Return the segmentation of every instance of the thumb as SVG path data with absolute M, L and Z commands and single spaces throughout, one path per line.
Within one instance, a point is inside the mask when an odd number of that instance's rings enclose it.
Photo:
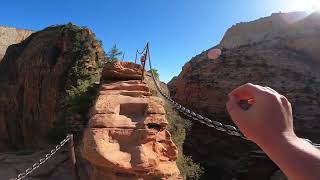
M 240 120 L 243 119 L 245 119 L 246 111 L 243 110 L 239 105 L 237 100 L 235 96 L 231 95 L 229 95 L 229 100 L 226 105 L 227 109 L 228 112 L 232 119 L 234 123 L 238 125 Z

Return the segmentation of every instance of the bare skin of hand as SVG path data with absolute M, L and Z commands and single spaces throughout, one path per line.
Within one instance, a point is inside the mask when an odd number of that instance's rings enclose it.
M 320 179 L 320 151 L 310 144 L 299 138 L 294 134 L 293 123 L 292 108 L 290 103 L 287 98 L 270 88 L 252 84 L 245 84 L 245 85 L 238 87 L 229 94 L 229 100 L 226 105 L 229 113 L 233 121 L 239 128 L 244 135 L 250 140 L 254 142 L 264 150 L 268 155 L 281 169 L 289 178 L 291 180 L 313 180 Z M 247 110 L 242 109 L 239 105 L 240 100 L 249 100 L 251 107 Z

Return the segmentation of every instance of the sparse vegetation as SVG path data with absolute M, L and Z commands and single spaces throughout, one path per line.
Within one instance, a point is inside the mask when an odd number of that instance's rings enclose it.
M 155 78 L 159 79 L 159 74 L 157 69 L 152 69 L 147 72 L 152 73 L 153 73 L 155 77 Z
M 106 55 L 107 56 L 107 60 L 110 61 L 115 61 L 119 59 L 118 57 L 122 55 L 124 53 L 120 51 L 119 51 L 116 45 L 114 45 Z
M 59 119 L 54 123 L 54 127 L 48 132 L 49 140 L 56 142 L 65 137 L 67 133 L 74 133 L 76 139 L 77 139 L 86 125 L 87 118 L 86 116 L 95 97 L 97 92 L 95 82 L 100 80 L 101 69 L 106 62 L 106 58 L 103 53 L 99 55 L 97 52 L 96 47 L 101 45 L 96 39 L 94 34 L 84 27 L 79 27 L 70 23 L 66 25 L 56 26 L 52 26 L 44 30 L 52 30 L 57 31 L 63 34 L 67 34 L 72 38 L 73 46 L 72 52 L 69 52 L 73 62 L 67 75 L 66 74 L 65 91 L 60 100 L 60 110 Z
M 185 119 L 178 115 L 178 113 L 173 110 L 171 106 L 167 104 L 166 107 L 166 116 L 169 122 L 169 130 L 172 136 L 173 141 L 177 146 L 179 150 L 179 155 L 177 161 L 177 165 L 182 175 L 183 176 L 188 178 L 186 179 L 195 180 L 200 179 L 200 178 L 203 173 L 203 171 L 199 164 L 193 162 L 191 158 L 192 157 L 186 156 L 183 154 L 183 144 L 185 140 L 187 133 L 191 126 L 191 122 L 189 120 Z

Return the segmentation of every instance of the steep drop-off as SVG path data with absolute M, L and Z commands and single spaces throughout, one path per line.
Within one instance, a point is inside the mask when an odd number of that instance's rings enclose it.
M 320 117 L 320 56 L 316 53 L 320 53 L 319 38 L 319 14 L 312 14 L 296 21 L 286 28 L 290 29 L 290 32 L 275 29 L 265 26 L 265 22 L 283 22 L 283 17 L 291 17 L 292 14 L 281 14 L 261 19 L 256 21 L 242 24 L 233 27 L 226 34 L 221 43 L 217 47 L 221 47 L 222 53 L 218 59 L 212 60 L 208 59 L 206 51 L 195 57 L 185 64 L 181 73 L 170 82 L 169 87 L 175 100 L 193 110 L 223 123 L 232 124 L 225 108 L 228 92 L 240 85 L 249 82 L 271 87 L 288 97 L 293 106 L 295 128 L 298 135 L 320 142 L 320 135 L 318 130 Z M 268 180 L 278 168 L 264 155 L 258 152 L 258 148 L 252 143 L 216 131 L 201 124 L 194 123 L 185 144 L 186 152 L 205 167 L 203 179 L 235 179 L 244 180 L 255 179 Z M 270 38 L 257 38 L 260 32 L 271 32 Z M 242 30 L 250 32 L 243 36 Z M 262 22 L 263 26 L 259 26 Z

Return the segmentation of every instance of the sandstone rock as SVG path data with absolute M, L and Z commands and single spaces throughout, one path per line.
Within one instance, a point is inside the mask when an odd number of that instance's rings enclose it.
M 176 163 L 178 152 L 177 148 L 171 139 L 171 135 L 165 128 L 168 123 L 164 114 L 163 103 L 161 99 L 154 97 L 149 94 L 145 95 L 141 92 L 150 92 L 145 83 L 138 81 L 131 80 L 109 84 L 102 84 L 100 91 L 95 104 L 92 109 L 90 117 L 89 126 L 85 131 L 81 148 L 82 156 L 89 161 L 93 169 L 89 178 L 93 180 L 113 179 L 181 179 Z M 127 92 L 136 92 L 131 94 Z M 139 93 L 138 97 L 135 93 Z
M 62 101 L 65 97 L 66 89 L 72 85 L 71 80 L 75 81 L 78 80 L 67 77 L 71 69 L 80 58 L 79 54 L 75 58 L 76 49 L 75 44 L 78 44 L 74 37 L 76 34 L 65 26 L 58 26 L 56 27 L 51 27 L 33 34 L 19 44 L 11 45 L 8 49 L 3 59 L 0 63 L 0 126 L 0 141 L 7 146 L 15 149 L 30 148 L 46 148 L 48 143 L 48 132 L 54 127 L 54 123 L 60 118 L 65 108 L 62 108 Z M 97 62 L 101 56 L 92 48 L 88 47 L 87 51 L 93 54 L 92 56 L 87 56 L 87 63 L 93 66 L 97 66 Z M 95 70 L 86 69 L 91 73 L 95 73 Z M 6 150 L 0 148 L 0 152 Z M 61 29 L 66 29 L 62 33 Z
M 228 99 L 227 94 L 233 89 L 247 82 L 268 86 L 285 95 L 291 102 L 293 106 L 294 122 L 295 128 L 298 135 L 320 143 L 319 127 L 320 108 L 320 55 L 316 55 L 320 50 L 318 45 L 319 39 L 319 32 L 314 29 L 319 28 L 316 22 L 312 28 L 296 28 L 297 23 L 303 23 L 309 19 L 301 19 L 289 25 L 282 25 L 283 20 L 276 20 L 280 15 L 275 14 L 269 18 L 265 18 L 249 23 L 243 23 L 234 27 L 226 34 L 219 47 L 225 47 L 220 57 L 213 61 L 207 58 L 207 51 L 198 55 L 190 61 L 186 63 L 178 77 L 169 83 L 171 93 L 176 101 L 189 108 L 214 120 L 220 121 L 226 124 L 233 124 L 226 111 L 225 104 Z M 232 179 L 232 178 L 249 180 L 254 179 L 268 179 L 277 168 L 265 155 L 251 155 L 250 151 L 258 149 L 254 144 L 216 131 L 201 124 L 194 123 L 184 145 L 186 154 L 190 155 L 205 167 L 205 179 L 209 179 L 214 175 L 219 179 Z M 277 28 L 281 28 L 285 26 L 300 35 L 278 33 L 265 39 L 259 37 L 268 32 L 278 32 Z M 272 22 L 273 29 L 269 29 L 268 24 Z M 257 43 L 248 43 L 252 40 Z
M 319 21 L 320 17 L 320 12 L 315 12 L 311 14 L 304 12 L 292 12 L 290 13 L 275 13 L 268 17 L 262 18 L 254 21 L 243 23 L 239 23 L 228 30 L 219 45 L 219 47 L 228 49 L 237 48 L 237 47 L 251 45 L 280 38 L 286 45 L 285 47 L 290 49 L 294 51 L 299 51 L 308 55 L 315 61 L 319 62 L 320 53 L 319 39 L 314 37 L 319 37 L 320 33 L 319 29 L 320 25 Z
M 10 45 L 19 43 L 24 40 L 32 34 L 33 32 L 29 30 L 17 29 L 16 28 L 0 26 L 0 61 L 1 61 L 7 49 Z
M 104 68 L 102 74 L 102 78 L 106 80 L 141 80 L 142 70 L 142 66 L 134 63 L 132 62 L 128 62 L 114 61 L 112 62 L 107 64 Z
M 276 37 L 283 37 L 287 35 L 290 36 L 295 34 L 293 26 L 300 21 L 304 21 L 302 20 L 309 14 L 305 12 L 292 12 L 290 13 L 274 13 L 269 17 L 260 18 L 260 19 L 249 22 L 244 22 L 238 23 L 230 28 L 225 34 L 221 42 L 220 43 L 220 47 L 226 48 L 228 49 L 241 46 L 241 45 L 245 45 L 253 43 L 258 43 L 262 41 L 272 39 Z M 306 28 L 305 31 L 309 31 Z
M 216 48 L 211 50 L 208 52 L 208 58 L 213 60 L 218 58 L 221 54 L 221 50 Z

